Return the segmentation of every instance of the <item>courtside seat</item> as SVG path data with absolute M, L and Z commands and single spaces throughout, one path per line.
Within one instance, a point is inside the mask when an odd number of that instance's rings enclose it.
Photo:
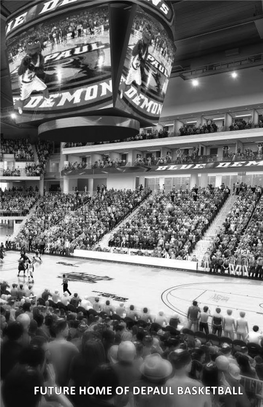
M 237 346 L 244 347 L 248 345 L 244 342 L 244 341 L 236 339 L 237 340 L 235 340 L 232 342 L 233 346 Z
M 196 331 L 194 335 L 195 337 L 196 338 L 200 340 L 202 344 L 205 344 L 207 341 L 207 336 L 204 332 L 200 331 Z
M 77 313 L 75 312 L 77 312 L 77 308 L 73 305 L 72 304 L 68 304 L 67 309 L 71 312 Z
M 263 349 L 259 344 L 253 343 L 247 343 L 247 345 L 246 345 L 248 349 L 249 357 L 250 355 L 253 359 L 256 356 L 263 356 Z
M 211 342 L 213 345 L 218 346 L 219 346 L 220 342 L 220 338 L 217 335 L 213 334 L 208 334 L 207 336 L 207 340 Z
M 194 337 L 194 331 L 191 330 L 187 328 L 183 328 L 181 332 L 185 335 L 189 336 Z
M 232 339 L 228 337 L 223 336 L 221 337 L 220 338 L 220 345 L 224 344 L 222 343 L 228 343 L 226 344 L 232 345 L 233 342 Z

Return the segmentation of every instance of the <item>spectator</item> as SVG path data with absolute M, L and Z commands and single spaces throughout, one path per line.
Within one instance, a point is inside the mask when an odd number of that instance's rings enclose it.
M 185 406 L 190 407 L 194 406 L 203 407 L 210 406 L 211 404 L 208 396 L 203 395 L 199 394 L 194 395 L 190 389 L 203 387 L 202 386 L 201 382 L 193 379 L 189 377 L 192 362 L 190 353 L 187 350 L 179 349 L 170 353 L 168 358 L 172 365 L 173 369 L 173 376 L 166 383 L 167 386 L 171 388 L 173 394 L 172 398 L 173 402 L 172 406 L 178 406 L 183 407 Z M 183 398 L 178 390 L 180 388 L 184 394 Z M 185 389 L 189 389 L 192 394 L 186 393 Z
M 207 336 L 209 332 L 208 323 L 208 319 L 211 315 L 208 307 L 206 306 L 204 306 L 203 309 L 204 310 L 200 312 L 199 326 L 199 330 L 202 332 L 204 331 L 206 334 Z
M 197 331 L 198 327 L 198 322 L 200 315 L 201 310 L 198 306 L 198 305 L 197 301 L 193 301 L 193 302 L 192 306 L 190 306 L 187 313 L 188 325 L 187 324 L 188 329 L 191 329 L 193 326 L 193 330 L 196 331 Z
M 133 405 L 140 407 L 145 407 L 148 405 L 152 407 L 157 407 L 161 405 L 165 405 L 167 407 L 172 407 L 174 404 L 172 399 L 168 392 L 166 383 L 167 378 L 171 375 L 172 371 L 172 366 L 170 362 L 163 359 L 159 354 L 154 354 L 146 356 L 146 357 L 140 369 L 142 375 L 141 379 L 133 383 L 133 387 L 146 389 L 150 387 L 159 388 L 159 395 L 156 391 L 155 394 L 151 393 L 146 397 L 144 396 L 142 392 L 137 395 L 131 395 L 131 399 L 133 399 Z
M 253 330 L 249 332 L 246 338 L 247 342 L 251 343 L 255 343 L 259 345 L 260 344 L 262 339 L 263 339 L 263 335 L 262 332 L 259 331 L 259 327 L 256 325 L 254 325 L 252 329 Z
M 249 332 L 248 324 L 246 320 L 245 319 L 245 312 L 240 312 L 240 317 L 236 322 L 236 329 L 237 339 L 245 341 L 247 336 Z
M 216 308 L 216 312 L 212 317 L 212 333 L 214 334 L 218 334 L 219 338 L 222 334 L 222 332 L 224 320 L 223 316 L 221 314 L 221 310 L 220 308 Z
M 224 335 L 224 336 L 228 337 L 233 340 L 234 338 L 234 332 L 236 325 L 234 318 L 232 316 L 232 310 L 227 309 L 227 316 L 224 317 L 223 325 Z
M 57 384 L 60 386 L 67 386 L 69 382 L 70 376 L 70 369 L 71 363 L 73 359 L 78 353 L 78 349 L 72 343 L 67 341 L 69 330 L 67 322 L 63 320 L 58 320 L 55 327 L 56 339 L 48 344 L 48 348 L 50 356 L 50 360 L 53 364 L 57 380 Z

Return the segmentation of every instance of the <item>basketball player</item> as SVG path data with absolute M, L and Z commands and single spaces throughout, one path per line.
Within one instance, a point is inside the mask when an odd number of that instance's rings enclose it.
M 34 262 L 35 263 L 39 262 L 37 263 L 41 264 L 42 263 L 42 259 L 39 251 L 38 248 L 35 253 L 35 256 L 33 256 Z
M 28 278 L 28 282 L 34 283 L 34 275 L 33 277 L 34 271 L 34 265 L 33 260 L 34 262 L 34 256 L 32 262 L 29 263 L 27 269 Z
M 152 35 L 149 31 L 145 30 L 142 34 L 142 39 L 139 40 L 132 50 L 132 54 L 131 65 L 125 82 L 120 85 L 120 98 L 122 99 L 124 93 L 130 85 L 134 82 L 138 85 L 137 92 L 139 96 L 142 84 L 142 77 L 144 72 L 145 62 L 147 57 L 149 46 L 151 42 Z
M 46 85 L 43 80 L 45 75 L 44 72 L 44 58 L 42 54 L 42 45 L 40 39 L 31 37 L 27 42 L 25 46 L 26 55 L 23 59 L 18 69 L 18 75 L 20 76 L 21 84 L 21 91 L 20 89 L 21 96 L 17 103 L 18 110 L 19 114 L 23 114 L 23 107 L 27 99 L 29 98 L 33 91 L 43 91 L 43 97 L 45 98 L 47 106 L 51 106 L 51 102 L 49 99 L 49 92 Z
M 28 260 L 29 260 L 27 256 L 25 256 L 27 255 L 22 253 L 20 259 L 18 261 L 19 265 L 18 263 L 18 276 L 17 274 L 18 278 L 20 276 L 20 272 L 23 271 L 23 275 L 25 278 L 27 268 L 28 266 Z

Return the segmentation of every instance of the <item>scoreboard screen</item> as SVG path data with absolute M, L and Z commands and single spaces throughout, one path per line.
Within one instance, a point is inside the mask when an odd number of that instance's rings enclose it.
M 103 5 L 95 7 L 84 6 L 80 8 L 74 11 L 65 12 L 54 17 L 50 15 L 40 22 L 33 24 L 27 29 L 7 39 L 7 49 L 13 99 L 15 108 L 23 115 L 30 115 L 31 120 L 38 119 L 39 115 L 44 114 L 52 117 L 54 113 L 69 111 L 83 107 L 85 111 L 94 110 L 98 105 L 100 109 L 112 107 L 112 92 L 110 38 L 109 5 Z
M 175 53 L 175 47 L 166 30 L 161 22 L 140 7 L 137 7 L 132 26 L 125 57 L 124 65 L 120 81 L 118 96 L 116 107 L 129 113 L 133 113 L 137 116 L 146 119 L 157 122 L 161 114 L 162 108 L 168 85 Z

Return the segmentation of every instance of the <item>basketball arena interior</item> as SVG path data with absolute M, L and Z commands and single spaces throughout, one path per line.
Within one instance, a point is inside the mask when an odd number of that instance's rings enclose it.
M 263 1 L 171 0 L 45 0 L 24 1 L 2 0 L 1 5 L 1 123 L 0 156 L 0 259 L 1 406 L 8 407 L 26 406 L 99 407 L 263 407 Z

